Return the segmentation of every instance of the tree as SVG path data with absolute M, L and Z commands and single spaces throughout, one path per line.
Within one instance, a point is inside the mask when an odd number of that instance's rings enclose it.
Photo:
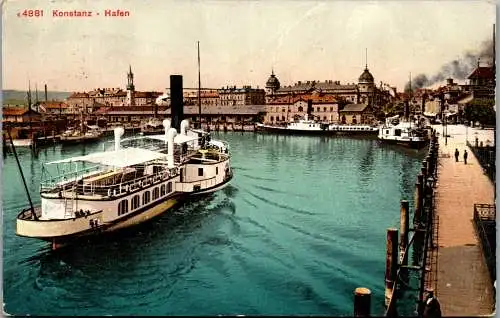
M 475 99 L 469 103 L 465 108 L 465 118 L 469 121 L 474 123 L 479 122 L 481 126 L 488 125 L 496 125 L 496 114 L 493 106 L 495 103 L 493 99 Z

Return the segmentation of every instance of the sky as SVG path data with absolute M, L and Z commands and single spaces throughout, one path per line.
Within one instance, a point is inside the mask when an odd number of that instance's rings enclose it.
M 377 83 L 384 82 L 396 87 L 400 92 L 411 74 L 425 74 L 431 77 L 454 59 L 461 60 L 465 53 L 476 54 L 481 50 L 485 41 L 491 40 L 496 16 L 494 1 L 323 1 L 302 0 L 238 1 L 108 0 L 56 0 L 46 1 L 26 0 L 12 1 L 6 0 L 3 4 L 2 17 L 2 85 L 4 89 L 27 89 L 29 81 L 40 88 L 47 83 L 49 90 L 66 91 L 86 91 L 100 87 L 125 87 L 128 68 L 132 66 L 136 90 L 150 90 L 163 91 L 169 86 L 169 74 L 182 74 L 185 88 L 198 86 L 197 41 L 200 41 L 201 69 L 201 85 L 205 88 L 218 88 L 229 85 L 237 86 L 248 85 L 263 88 L 273 69 L 282 86 L 309 80 L 337 80 L 343 83 L 355 83 L 367 64 Z M 92 17 L 53 17 L 53 10 L 70 11 L 92 11 Z M 104 17 L 106 9 L 128 11 L 129 17 Z M 24 9 L 43 9 L 43 17 L 22 17 Z

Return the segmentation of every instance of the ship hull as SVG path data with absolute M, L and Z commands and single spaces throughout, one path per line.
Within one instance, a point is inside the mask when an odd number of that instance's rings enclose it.
M 316 130 L 294 129 L 272 126 L 257 126 L 257 131 L 277 134 L 300 135 L 308 135 L 331 136 L 335 135 L 342 136 L 377 136 L 379 130 L 369 130 L 355 129 L 351 130 L 341 129 L 332 129 Z
M 380 139 L 379 137 L 379 141 L 382 143 L 397 145 L 413 149 L 420 149 L 425 147 L 429 142 L 426 140 L 417 140 L 419 141 L 411 140 L 404 140 L 384 139 Z
M 89 143 L 99 141 L 101 136 L 94 136 L 90 137 L 61 137 L 60 139 L 60 143 L 68 145 L 68 144 L 72 144 Z
M 268 126 L 257 126 L 257 131 L 260 132 L 277 134 L 296 135 L 315 135 L 319 136 L 324 135 L 334 135 L 335 133 L 326 129 L 327 130 L 311 130 L 295 129 L 291 129 L 282 127 Z

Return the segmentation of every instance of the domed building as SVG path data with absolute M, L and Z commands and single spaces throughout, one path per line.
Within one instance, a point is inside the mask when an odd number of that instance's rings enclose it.
M 358 80 L 359 98 L 359 102 L 363 104 L 372 104 L 373 102 L 374 95 L 375 89 L 374 77 L 373 76 L 368 69 L 367 64 L 362 74 L 360 76 Z
M 272 72 L 266 83 L 265 89 L 266 93 L 266 97 L 268 96 L 272 97 L 280 87 L 280 83 L 277 77 L 275 76 L 274 71 L 273 69 Z

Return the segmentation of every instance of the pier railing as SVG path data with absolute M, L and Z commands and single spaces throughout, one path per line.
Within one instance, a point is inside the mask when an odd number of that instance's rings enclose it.
M 422 316 L 426 301 L 427 292 L 433 291 L 437 278 L 437 272 L 436 267 L 437 263 L 438 245 L 437 239 L 438 221 L 435 211 L 434 192 L 437 177 L 438 155 L 438 144 L 436 134 L 433 130 L 428 155 L 422 163 L 421 171 L 418 175 L 415 187 L 413 227 L 409 226 L 409 203 L 406 199 L 401 201 L 400 236 L 396 228 L 387 228 L 385 282 L 385 293 L 386 317 L 397 317 L 397 301 L 404 291 L 411 291 L 419 293 L 416 300 L 418 316 Z M 366 288 L 357 288 L 354 293 L 354 315 L 358 317 L 370 315 L 370 290 Z M 416 276 L 410 274 L 410 270 L 417 274 L 417 283 L 411 278 Z M 412 252 L 411 264 L 409 264 L 410 248 Z
M 483 252 L 492 282 L 496 280 L 496 204 L 474 204 L 474 225 L 480 240 Z
M 496 158 L 496 151 L 495 146 L 482 146 L 476 142 L 473 146 L 468 140 L 467 145 L 472 151 L 475 156 L 478 160 L 483 170 L 492 182 L 495 183 L 496 166 L 495 162 Z

